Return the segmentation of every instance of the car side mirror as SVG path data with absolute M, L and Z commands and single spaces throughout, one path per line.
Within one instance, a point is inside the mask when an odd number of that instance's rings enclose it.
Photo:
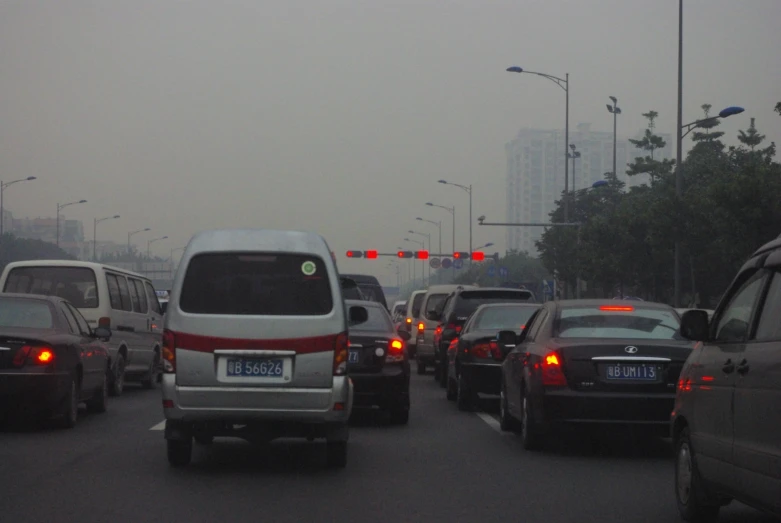
M 397 332 L 398 336 L 404 340 L 405 342 L 410 340 L 411 338 L 411 333 L 407 331 L 402 328 L 401 328 L 397 330 Z
M 349 323 L 352 325 L 356 325 L 364 323 L 368 320 L 368 311 L 365 307 L 359 306 L 351 306 L 349 309 Z
M 703 310 L 689 310 L 683 314 L 681 321 L 680 330 L 681 335 L 688 340 L 697 341 L 708 341 L 709 333 L 709 320 L 707 311 Z
M 93 330 L 93 337 L 104 341 L 108 341 L 112 337 L 112 333 L 110 329 L 102 326 L 99 326 Z
M 514 331 L 504 330 L 497 333 L 497 340 L 501 351 L 505 356 L 511 352 L 519 342 L 519 338 Z
M 436 321 L 440 319 L 440 314 L 435 310 L 430 310 L 428 311 L 427 311 L 425 316 L 428 320 L 432 321 Z

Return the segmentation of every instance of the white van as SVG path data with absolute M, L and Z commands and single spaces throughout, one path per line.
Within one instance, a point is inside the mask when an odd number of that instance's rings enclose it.
M 326 438 L 328 465 L 342 468 L 346 463 L 348 423 L 353 401 L 353 386 L 347 375 L 348 326 L 365 322 L 369 312 L 362 306 L 347 306 L 342 297 L 340 278 L 325 240 L 314 233 L 267 230 L 217 230 L 197 234 L 191 239 L 181 258 L 165 317 L 162 394 L 169 464 L 183 467 L 191 461 L 193 441 L 209 445 L 216 435 L 268 441 L 280 437 Z
M 4 292 L 58 296 L 67 300 L 80 311 L 93 329 L 99 326 L 111 329 L 112 335 L 109 344 L 110 360 L 109 393 L 115 397 L 122 393 L 125 381 L 138 380 L 147 388 L 154 388 L 161 373 L 162 314 L 155 290 L 149 279 L 139 274 L 103 264 L 66 260 L 34 260 L 7 264 L 0 278 L 0 289 Z

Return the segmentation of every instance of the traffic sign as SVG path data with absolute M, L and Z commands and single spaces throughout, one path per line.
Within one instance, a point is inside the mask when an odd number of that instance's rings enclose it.
M 431 258 L 429 262 L 430 267 L 434 269 L 438 269 L 441 265 L 441 263 L 440 259 L 435 257 L 436 258 Z
M 505 278 L 508 276 L 508 272 L 509 272 L 507 268 L 502 266 L 503 267 L 499 267 L 499 273 L 500 277 Z
M 550 296 L 553 297 L 555 293 L 554 294 L 555 288 L 555 284 L 554 280 L 543 280 L 542 282 L 544 295 Z
M 448 269 L 452 267 L 453 263 L 451 259 L 449 258 L 443 258 L 441 262 L 441 267 L 445 269 Z
M 461 269 L 463 266 L 463 260 L 460 258 L 458 258 L 454 261 L 453 265 L 455 269 Z
M 496 272 L 496 268 L 494 265 L 490 265 L 487 271 L 487 275 L 490 277 L 495 277 Z

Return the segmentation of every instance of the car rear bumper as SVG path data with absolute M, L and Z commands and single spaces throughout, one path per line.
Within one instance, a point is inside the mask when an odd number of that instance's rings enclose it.
M 0 371 L 0 413 L 8 415 L 28 415 L 37 416 L 50 413 L 60 408 L 69 392 L 70 382 L 70 374 L 64 371 L 57 373 L 26 372 L 22 369 L 18 370 Z
M 476 393 L 498 395 L 500 394 L 501 380 L 501 364 L 497 363 L 461 363 L 459 369 L 467 384 L 470 391 Z
M 604 423 L 613 424 L 669 426 L 670 417 L 674 407 L 675 393 L 653 394 L 605 393 L 589 393 L 564 389 L 562 390 L 546 390 L 537 403 L 538 413 L 537 419 L 550 423 Z
M 317 423 L 346 422 L 349 418 L 353 402 L 353 386 L 351 380 L 344 376 L 333 377 L 333 388 L 251 387 L 187 387 L 175 385 L 175 374 L 164 374 L 162 380 L 162 394 L 165 418 L 169 420 L 186 421 L 199 421 L 216 420 L 236 423 L 253 420 Z
M 350 377 L 354 384 L 354 406 L 378 406 L 382 408 L 401 406 L 408 407 L 410 402 L 409 397 L 409 363 L 402 364 L 387 365 L 378 373 L 351 373 Z

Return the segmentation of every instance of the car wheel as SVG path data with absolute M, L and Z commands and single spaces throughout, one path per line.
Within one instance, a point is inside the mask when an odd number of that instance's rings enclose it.
M 186 466 L 191 462 L 192 452 L 192 438 L 188 438 L 183 440 L 167 440 L 167 456 L 170 465 L 174 467 L 182 467 Z
M 97 413 L 104 413 L 107 411 L 108 395 L 108 373 L 104 373 L 102 383 L 98 390 L 96 391 L 94 396 L 87 402 L 87 407 L 90 412 Z
M 535 420 L 533 411 L 529 407 L 526 395 L 524 394 L 522 398 L 521 436 L 522 444 L 523 448 L 527 450 L 540 450 L 543 445 L 542 438 L 539 432 L 539 429 Z
M 408 424 L 409 420 L 409 407 L 399 407 L 391 410 L 390 413 L 390 419 L 392 424 L 399 425 L 404 425 Z
M 708 522 L 716 519 L 720 508 L 719 504 L 713 502 L 712 498 L 708 493 L 697 468 L 695 455 L 691 443 L 689 429 L 685 428 L 680 435 L 676 443 L 675 483 L 677 504 L 681 516 L 685 521 L 698 522 Z
M 126 364 L 123 356 L 119 353 L 113 376 L 109 390 L 109 395 L 116 397 L 121 396 L 124 389 L 125 371 Z
M 457 396 L 456 400 L 459 411 L 470 411 L 472 407 L 473 397 L 469 389 L 469 387 L 462 373 L 457 379 Z
M 201 445 L 210 445 L 212 444 L 214 440 L 214 436 L 210 434 L 195 434 L 194 437 L 195 442 Z
M 503 431 L 513 431 L 517 429 L 517 422 L 510 414 L 508 410 L 507 399 L 504 383 L 502 383 L 500 391 L 500 410 L 499 414 L 500 428 Z
M 62 428 L 73 428 L 76 424 L 78 416 L 79 394 L 79 384 L 77 378 L 71 378 L 70 387 L 65 402 L 65 409 L 59 421 Z
M 159 381 L 159 377 L 161 373 L 160 366 L 160 357 L 158 352 L 155 352 L 148 374 L 148 377 L 141 382 L 143 388 L 148 389 L 154 389 Z
M 417 374 L 420 375 L 424 375 L 426 371 L 426 367 L 425 364 L 419 361 L 417 363 Z
M 326 450 L 327 466 L 330 468 L 342 468 L 346 467 L 347 461 L 347 441 L 330 441 L 326 443 Z
M 456 401 L 458 393 L 458 389 L 457 382 L 453 378 L 449 376 L 448 378 L 448 382 L 446 390 L 446 396 L 449 401 Z

